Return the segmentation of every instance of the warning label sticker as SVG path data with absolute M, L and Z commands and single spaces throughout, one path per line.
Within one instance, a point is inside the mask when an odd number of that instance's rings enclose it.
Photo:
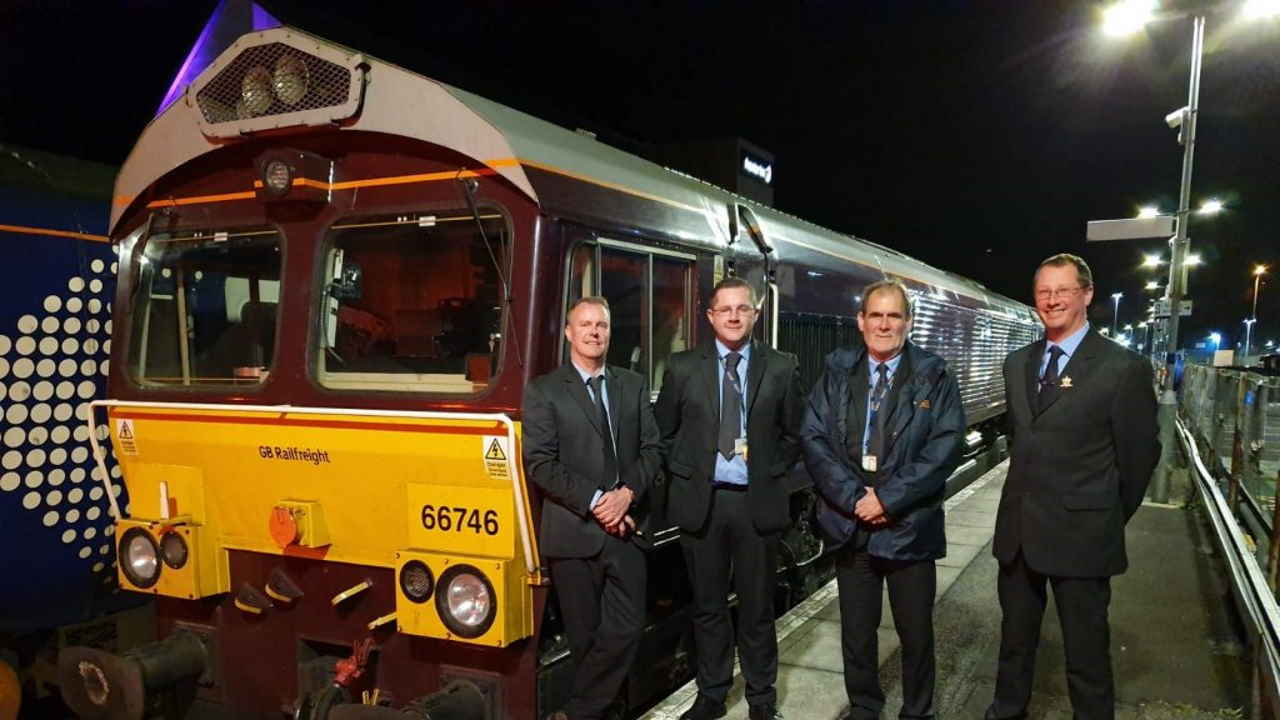
M 138 455 L 134 425 L 132 419 L 118 419 L 116 422 L 116 434 L 118 445 L 117 451 L 122 454 L 133 455 Z
M 487 435 L 482 437 L 482 456 L 486 474 L 492 479 L 506 481 L 510 479 L 510 450 L 508 446 L 508 438 L 504 436 L 493 436 Z

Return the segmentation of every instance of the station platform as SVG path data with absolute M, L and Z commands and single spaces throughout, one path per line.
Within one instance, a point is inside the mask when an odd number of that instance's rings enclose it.
M 1118 719 L 1211 718 L 1226 720 L 1248 716 L 1252 671 L 1220 559 L 1216 557 L 1200 513 L 1178 506 L 1146 504 L 1136 513 L 1128 528 L 1129 572 L 1113 580 L 1111 614 L 1113 668 L 1116 677 Z M 994 689 L 1000 634 L 1000 610 L 996 593 L 997 564 L 989 551 L 996 511 L 1008 466 L 1005 461 L 946 501 L 947 557 L 939 561 L 935 625 L 938 671 L 935 707 L 938 718 L 982 718 Z M 843 684 L 837 592 L 834 580 L 778 620 L 780 662 L 778 683 L 779 709 L 788 720 L 835 720 L 846 715 L 849 706 Z M 1061 634 L 1051 595 L 1043 626 L 1030 719 L 1070 719 Z M 899 647 L 886 596 L 879 636 L 881 679 L 887 698 L 883 718 L 896 718 L 901 702 Z M 674 720 L 693 703 L 697 686 L 691 681 L 640 717 L 646 720 Z M 738 720 L 748 717 L 741 676 L 737 672 L 726 718 Z

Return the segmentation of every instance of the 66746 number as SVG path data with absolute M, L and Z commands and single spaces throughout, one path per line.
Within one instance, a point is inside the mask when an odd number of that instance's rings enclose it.
M 423 529 L 460 532 L 471 531 L 477 534 L 496 535 L 499 531 L 498 512 L 492 509 L 482 511 L 474 508 L 425 504 L 420 512 Z

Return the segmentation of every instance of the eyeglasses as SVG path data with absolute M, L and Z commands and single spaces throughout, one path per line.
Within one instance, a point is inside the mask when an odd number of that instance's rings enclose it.
M 741 305 L 737 306 L 723 306 L 712 308 L 712 312 L 719 317 L 726 317 L 735 314 L 741 316 L 749 316 L 755 313 L 755 308 L 749 305 Z
M 1060 298 L 1065 300 L 1073 297 L 1084 290 L 1085 288 L 1081 286 L 1075 287 L 1064 287 L 1053 289 L 1047 289 L 1047 288 L 1036 290 L 1034 294 L 1037 301 L 1050 301 Z

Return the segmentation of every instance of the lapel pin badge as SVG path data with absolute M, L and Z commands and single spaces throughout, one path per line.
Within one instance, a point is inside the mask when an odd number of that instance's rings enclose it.
M 1059 386 L 1063 389 L 1068 389 L 1073 387 L 1072 383 L 1072 379 L 1068 376 L 1063 376 L 1060 381 Z

